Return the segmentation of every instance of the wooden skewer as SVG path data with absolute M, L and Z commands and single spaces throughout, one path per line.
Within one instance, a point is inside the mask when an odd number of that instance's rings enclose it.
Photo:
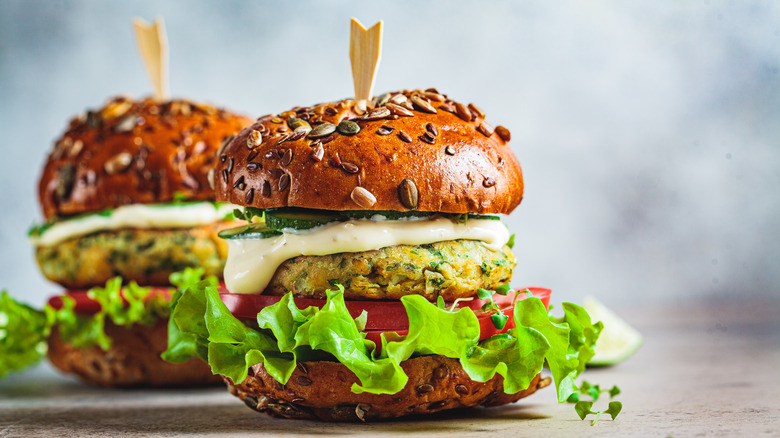
M 366 101 L 370 99 L 381 56 L 382 21 L 377 22 L 374 26 L 367 30 L 358 20 L 352 17 L 351 21 L 350 44 L 349 54 L 351 63 L 356 102 L 365 104 Z
M 155 98 L 159 100 L 167 100 L 169 95 L 168 84 L 168 44 L 163 22 L 161 18 L 156 19 L 153 23 L 147 23 L 143 20 L 136 17 L 133 21 L 138 47 L 145 64 L 155 90 Z

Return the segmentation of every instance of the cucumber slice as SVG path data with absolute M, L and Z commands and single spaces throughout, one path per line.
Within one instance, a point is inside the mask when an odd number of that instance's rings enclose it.
M 263 239 L 283 234 L 279 231 L 268 228 L 264 223 L 253 223 L 248 225 L 223 230 L 218 233 L 218 237 L 225 239 Z
M 591 297 L 586 297 L 583 302 L 584 309 L 589 313 L 592 321 L 600 321 L 605 325 L 596 343 L 594 357 L 588 362 L 588 366 L 607 366 L 614 365 L 625 360 L 636 352 L 643 343 L 642 335 L 600 302 Z
M 338 212 L 333 212 L 322 210 L 292 209 L 275 209 L 266 211 L 265 216 L 266 225 L 271 229 L 275 230 L 279 230 L 287 228 L 300 229 L 307 229 L 333 222 L 343 220 L 338 214 Z
M 293 229 L 302 230 L 324 225 L 328 223 L 353 219 L 369 219 L 376 216 L 381 216 L 388 220 L 400 220 L 412 217 L 430 217 L 440 214 L 436 212 L 414 211 L 359 210 L 326 210 L 294 208 L 265 209 L 265 222 L 268 227 L 273 230 Z M 499 216 L 468 214 L 468 218 L 477 219 L 500 220 Z M 464 220 L 462 214 L 451 214 L 445 213 L 441 215 L 454 220 Z

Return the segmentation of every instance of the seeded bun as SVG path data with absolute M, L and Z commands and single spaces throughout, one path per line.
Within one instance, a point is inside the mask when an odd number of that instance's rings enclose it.
M 48 357 L 51 363 L 63 372 L 75 374 L 88 383 L 106 387 L 154 386 L 195 386 L 219 383 L 219 377 L 213 375 L 208 365 L 198 359 L 194 358 L 184 363 L 174 364 L 161 360 L 160 355 L 167 347 L 167 319 L 158 321 L 154 326 L 148 327 L 137 324 L 129 328 L 117 326 L 110 322 L 106 322 L 105 332 L 112 340 L 112 345 L 108 351 L 104 351 L 99 347 L 81 348 L 62 342 L 56 328 L 49 338 Z
M 316 419 L 331 421 L 350 421 L 398 417 L 413 414 L 425 414 L 449 409 L 479 406 L 496 406 L 511 403 L 529 395 L 551 383 L 550 377 L 541 379 L 539 374 L 534 378 L 527 389 L 513 394 L 506 394 L 503 389 L 503 378 L 498 375 L 484 383 L 471 380 L 461 366 L 458 360 L 438 355 L 432 355 L 409 359 L 400 364 L 409 379 L 407 385 L 399 393 L 378 395 L 368 393 L 356 394 L 351 391 L 352 384 L 360 383 L 355 375 L 340 363 L 323 361 L 299 363 L 287 384 L 283 386 L 274 380 L 265 370 L 261 363 L 249 369 L 249 376 L 240 384 L 236 385 L 228 378 L 224 378 L 231 393 L 245 402 L 249 407 L 273 416 L 289 418 Z
M 295 108 L 282 114 L 265 116 L 243 131 L 224 149 L 216 168 L 216 200 L 260 208 L 291 207 L 337 210 L 414 210 L 456 213 L 479 213 L 508 214 L 520 203 L 523 195 L 523 180 L 520 166 L 509 145 L 510 132 L 502 126 L 494 128 L 485 121 L 485 114 L 475 105 L 456 102 L 432 89 L 389 93 L 374 98 L 365 109 L 351 100 Z
M 155 203 L 172 201 L 175 195 L 192 200 L 213 199 L 214 195 L 207 178 L 222 142 L 250 124 L 251 120 L 211 106 L 180 100 L 161 102 L 150 99 L 135 101 L 126 97 L 116 97 L 108 101 L 105 106 L 73 119 L 68 129 L 57 142 L 47 161 L 39 183 L 39 195 L 44 215 L 47 220 L 57 217 L 96 211 L 134 203 Z

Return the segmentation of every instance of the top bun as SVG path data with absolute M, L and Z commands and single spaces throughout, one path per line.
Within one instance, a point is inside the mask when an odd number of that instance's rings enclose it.
M 179 197 L 190 200 L 205 200 L 214 199 L 213 187 L 209 185 L 207 175 L 216 160 L 217 151 L 225 140 L 250 124 L 251 120 L 211 106 L 179 100 L 161 102 L 148 98 L 137 102 L 125 96 L 109 99 L 104 107 L 72 119 L 69 128 L 57 142 L 46 163 L 39 184 L 39 195 L 45 219 L 113 208 L 127 204 L 169 202 Z
M 455 213 L 481 213 L 508 214 L 520 203 L 523 195 L 523 180 L 520 166 L 509 145 L 510 132 L 502 126 L 494 128 L 485 121 L 485 114 L 475 105 L 455 102 L 434 89 L 385 93 L 362 106 L 351 100 L 295 108 L 277 115 L 265 116 L 243 131 L 224 149 L 216 168 L 216 200 L 260 208 L 293 207 L 335 210 L 413 210 Z

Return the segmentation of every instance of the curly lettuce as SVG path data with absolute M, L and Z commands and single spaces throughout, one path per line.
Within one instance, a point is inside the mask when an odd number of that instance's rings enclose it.
M 75 300 L 66 294 L 62 296 L 62 308 L 56 309 L 47 304 L 42 310 L 17 302 L 4 290 L 0 296 L 0 377 L 38 363 L 46 355 L 48 337 L 55 326 L 62 341 L 78 348 L 88 348 L 97 346 L 104 350 L 110 349 L 112 340 L 104 331 L 107 320 L 118 326 L 128 327 L 136 324 L 151 325 L 161 318 L 169 318 L 170 306 L 167 298 L 161 295 L 150 296 L 152 287 L 139 287 L 134 281 L 124 285 L 120 276 L 109 280 L 104 287 L 94 287 L 87 292 L 88 297 L 100 303 L 100 309 L 96 314 L 77 314 Z M 172 274 L 170 281 L 176 287 L 183 289 L 202 280 L 204 269 L 189 269 Z M 206 280 L 217 285 L 217 277 L 210 277 Z
M 581 307 L 566 302 L 562 322 L 550 317 L 541 300 L 531 297 L 518 301 L 512 314 L 517 327 L 479 342 L 480 327 L 478 319 L 471 309 L 463 308 L 455 312 L 442 309 L 420 296 L 412 295 L 400 298 L 409 318 L 409 330 L 406 336 L 389 333 L 382 334 L 381 351 L 359 331 L 366 315 L 353 319 L 346 308 L 343 287 L 328 291 L 324 307 L 297 308 L 290 293 L 257 314 L 257 327 L 251 327 L 233 316 L 221 300 L 216 285 L 200 281 L 179 294 L 173 307 L 170 323 L 176 336 L 169 336 L 169 347 L 162 357 L 177 363 L 196 356 L 209 363 L 214 373 L 224 375 L 239 383 L 246 378 L 249 367 L 260 364 L 280 383 L 287 384 L 297 362 L 322 359 L 338 361 L 356 374 L 360 383 L 352 386 L 354 393 L 393 394 L 399 392 L 409 379 L 399 364 L 414 356 L 436 354 L 458 359 L 471 379 L 484 382 L 498 374 L 504 377 L 504 389 L 508 394 L 525 390 L 547 362 L 557 387 L 558 400 L 563 403 L 575 389 L 573 379 L 582 372 L 602 328 L 601 323 L 593 323 Z

